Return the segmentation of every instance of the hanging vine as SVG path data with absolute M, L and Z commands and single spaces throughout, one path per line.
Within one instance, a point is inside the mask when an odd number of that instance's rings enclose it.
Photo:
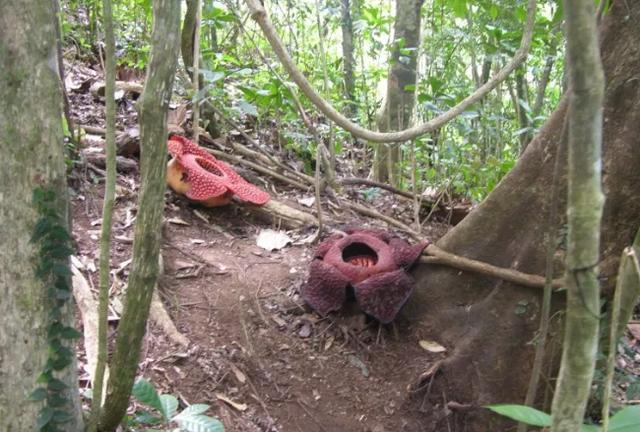
M 80 334 L 76 329 L 65 324 L 63 319 L 65 307 L 72 294 L 70 282 L 71 273 L 68 266 L 68 260 L 73 251 L 70 246 L 70 236 L 65 223 L 65 218 L 61 216 L 58 206 L 59 198 L 54 188 L 36 188 L 33 194 L 33 203 L 39 215 L 39 219 L 34 228 L 31 240 L 39 248 L 35 271 L 36 276 L 45 286 L 45 308 L 49 311 L 47 329 L 48 357 L 43 370 L 37 381 L 39 385 L 31 394 L 30 400 L 45 402 L 38 415 L 37 430 L 51 432 L 63 430 L 59 426 L 73 419 L 72 402 L 65 393 L 68 387 L 63 381 L 55 377 L 56 373 L 70 366 L 73 362 L 74 350 L 69 346 L 69 341 L 78 338 Z

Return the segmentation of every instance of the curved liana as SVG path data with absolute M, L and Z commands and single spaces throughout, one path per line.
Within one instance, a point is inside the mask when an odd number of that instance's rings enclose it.
M 259 205 L 265 204 L 270 198 L 269 194 L 245 180 L 230 167 L 210 154 L 193 142 L 181 136 L 172 135 L 167 144 L 168 151 L 172 157 L 167 167 L 167 183 L 176 193 L 183 194 L 188 198 L 210 207 L 225 205 L 229 203 L 234 195 L 244 201 Z
M 314 309 L 323 316 L 341 308 L 346 299 L 346 293 L 349 286 L 353 288 L 356 300 L 361 310 L 383 323 L 392 322 L 413 291 L 414 281 L 408 273 L 409 268 L 413 265 L 428 244 L 426 241 L 412 246 L 404 240 L 385 231 L 366 229 L 347 229 L 344 235 L 333 235 L 318 246 L 310 266 L 309 277 L 301 288 L 302 297 Z

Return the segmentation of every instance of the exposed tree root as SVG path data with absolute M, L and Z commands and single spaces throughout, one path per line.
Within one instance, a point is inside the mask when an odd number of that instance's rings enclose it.
M 156 325 L 160 327 L 170 340 L 184 347 L 188 347 L 190 343 L 188 338 L 178 331 L 173 321 L 167 312 L 158 295 L 156 286 L 153 295 L 150 310 L 150 318 Z
M 425 249 L 424 255 L 420 259 L 420 263 L 447 265 L 465 271 L 474 272 L 501 279 L 521 285 L 538 288 L 543 288 L 545 284 L 545 278 L 541 276 L 528 274 L 511 269 L 498 267 L 493 265 L 460 256 L 445 251 L 432 244 Z M 552 285 L 556 290 L 563 287 L 563 282 L 560 278 L 553 281 Z
M 83 337 L 87 362 L 87 368 L 93 388 L 94 386 L 94 376 L 97 362 L 98 342 L 98 322 L 97 303 L 93 295 L 89 284 L 85 278 L 75 265 L 71 265 L 71 269 L 73 274 L 72 278 L 73 294 L 77 305 L 80 311 L 81 317 L 83 324 Z M 105 370 L 104 381 L 107 382 L 109 375 L 108 366 Z M 103 386 L 103 392 L 102 399 L 104 400 L 107 386 Z

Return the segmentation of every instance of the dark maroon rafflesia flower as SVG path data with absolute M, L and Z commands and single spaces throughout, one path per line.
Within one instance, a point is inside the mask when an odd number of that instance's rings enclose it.
M 429 242 L 422 242 L 414 246 L 409 245 L 405 240 L 383 231 L 364 229 L 346 229 L 346 235 L 333 235 L 319 245 L 311 262 L 309 277 L 301 289 L 302 296 L 307 303 L 323 316 L 342 307 L 346 299 L 347 287 L 352 286 L 358 304 L 363 311 L 384 323 L 391 322 L 405 303 L 413 290 L 414 282 L 407 271 L 418 258 Z

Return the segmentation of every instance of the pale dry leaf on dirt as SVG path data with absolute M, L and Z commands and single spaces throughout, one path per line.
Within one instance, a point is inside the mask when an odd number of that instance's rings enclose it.
M 363 376 L 368 378 L 370 373 L 368 368 L 364 363 L 364 362 L 354 355 L 349 355 L 348 358 L 349 362 L 354 366 L 360 369 Z
M 239 383 L 244 384 L 245 384 L 246 380 L 246 375 L 234 364 L 229 362 L 229 366 Z
M 420 340 L 419 343 L 420 347 L 427 351 L 434 353 L 438 353 L 447 351 L 446 350 L 446 348 L 436 342 L 427 340 Z
M 226 403 L 235 409 L 242 412 L 246 410 L 248 408 L 247 404 L 235 402 L 221 393 L 215 393 L 216 398 Z
M 307 207 L 311 207 L 314 205 L 315 201 L 315 197 L 311 196 L 310 197 L 298 198 L 297 201 L 302 205 Z
M 640 324 L 628 324 L 627 327 L 632 336 L 637 340 L 640 340 Z
M 279 250 L 283 248 L 288 244 L 292 242 L 291 238 L 283 231 L 276 231 L 269 229 L 265 229 L 260 232 L 257 238 L 256 244 L 260 247 L 268 251 Z
M 167 220 L 167 222 L 177 225 L 190 226 L 190 224 L 182 219 L 177 217 L 175 217 Z

